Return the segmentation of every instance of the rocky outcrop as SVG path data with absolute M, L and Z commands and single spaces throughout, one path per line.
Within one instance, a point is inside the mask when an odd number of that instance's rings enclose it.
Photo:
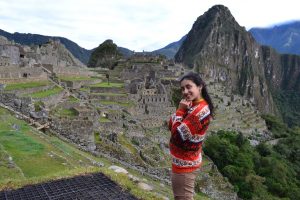
M 234 187 L 228 182 L 227 178 L 223 177 L 211 160 L 209 160 L 207 164 L 201 168 L 196 180 L 196 185 L 195 187 L 196 191 L 200 191 L 208 196 L 212 199 L 221 200 L 237 200 L 239 199 L 236 192 L 234 191 Z
M 265 76 L 268 82 L 272 89 L 293 90 L 298 93 L 300 93 L 300 56 L 295 55 L 283 54 L 278 54 L 275 50 L 270 47 L 266 46 L 262 46 L 261 48 L 263 60 L 264 60 Z
M 0 45 L 4 45 L 12 43 L 10 42 L 9 42 L 7 38 L 3 36 L 0 36 Z

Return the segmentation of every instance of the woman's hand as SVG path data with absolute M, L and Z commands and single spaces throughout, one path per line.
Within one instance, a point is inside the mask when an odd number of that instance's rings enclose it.
M 179 103 L 179 107 L 177 108 L 182 109 L 188 109 L 191 105 L 192 102 L 190 101 L 185 100 L 187 99 L 182 99 Z

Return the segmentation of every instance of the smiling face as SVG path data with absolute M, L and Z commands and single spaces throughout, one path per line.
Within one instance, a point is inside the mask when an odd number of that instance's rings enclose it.
M 192 101 L 200 98 L 201 96 L 201 92 L 202 86 L 197 86 L 193 81 L 186 79 L 185 79 L 181 81 L 180 86 L 181 84 L 181 89 L 183 97 L 184 98 L 188 101 Z

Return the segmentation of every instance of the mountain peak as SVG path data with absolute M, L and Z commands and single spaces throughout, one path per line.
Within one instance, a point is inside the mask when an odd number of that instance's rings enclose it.
M 234 27 L 235 28 L 240 27 L 233 16 L 230 11 L 226 6 L 222 5 L 216 5 L 212 7 L 202 15 L 198 17 L 193 27 L 195 26 L 195 28 L 200 24 L 206 25 L 206 26 L 210 24 L 214 26 L 222 26 L 222 25 L 226 26 L 230 25 Z
M 183 62 L 188 65 L 192 67 L 194 58 L 205 46 L 212 45 L 220 45 L 221 43 L 220 39 L 226 35 L 232 35 L 232 33 L 239 33 L 243 34 L 247 31 L 238 24 L 228 8 L 222 5 L 216 5 L 212 7 L 202 15 L 198 17 L 189 33 L 188 33 L 187 37 L 180 48 L 175 56 L 176 62 Z
M 226 6 L 222 5 L 216 5 L 212 7 L 202 15 L 199 17 L 198 17 L 197 21 L 202 18 L 207 18 L 209 20 L 213 20 L 219 18 L 221 19 L 219 20 L 226 20 L 235 21 L 235 20 L 229 9 Z
M 211 7 L 206 13 L 213 13 L 217 14 L 218 13 L 220 14 L 231 15 L 231 12 L 230 11 L 226 6 L 222 5 L 215 5 Z

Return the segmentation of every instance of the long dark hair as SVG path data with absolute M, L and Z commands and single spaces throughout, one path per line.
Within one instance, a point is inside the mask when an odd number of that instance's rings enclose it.
M 207 88 L 205 83 L 198 73 L 191 72 L 187 72 L 189 73 L 183 75 L 183 76 L 179 78 L 179 81 L 180 83 L 185 79 L 193 81 L 197 86 L 202 86 L 202 96 L 205 100 L 208 103 L 211 114 L 211 116 L 214 116 L 214 106 L 211 99 L 209 94 L 208 93 Z

